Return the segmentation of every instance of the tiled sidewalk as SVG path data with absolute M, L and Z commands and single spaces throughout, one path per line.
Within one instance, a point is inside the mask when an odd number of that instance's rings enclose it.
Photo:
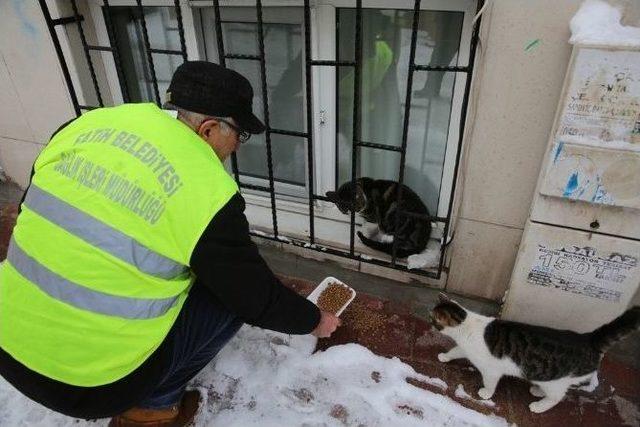
M 529 411 L 528 404 L 535 399 L 528 391 L 529 386 L 525 382 L 509 378 L 502 379 L 493 398 L 495 406 L 489 407 L 479 401 L 476 393 L 481 386 L 479 373 L 465 361 L 456 361 L 444 364 L 437 361 L 437 354 L 451 347 L 452 341 L 432 329 L 425 319 L 412 315 L 412 306 L 370 296 L 361 292 L 342 315 L 343 326 L 329 339 L 319 341 L 319 350 L 345 343 L 359 343 L 379 355 L 389 357 L 398 357 L 412 366 L 416 371 L 430 377 L 442 379 L 448 386 L 446 390 L 425 383 L 411 382 L 415 385 L 439 393 L 444 394 L 470 408 L 485 413 L 494 413 L 519 426 L 640 426 L 640 371 L 609 356 L 604 358 L 600 373 L 600 385 L 594 393 L 571 391 L 559 405 L 543 414 L 534 414 Z M 0 207 L 0 260 L 5 258 L 8 243 L 17 213 L 17 205 L 11 204 Z M 283 277 L 283 282 L 303 295 L 309 294 L 316 285 L 308 281 Z M 457 397 L 455 391 L 462 386 L 469 398 Z M 408 413 L 419 417 L 419 413 L 407 408 Z

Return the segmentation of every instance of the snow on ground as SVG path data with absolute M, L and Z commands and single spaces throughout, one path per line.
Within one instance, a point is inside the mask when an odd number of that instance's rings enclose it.
M 202 407 L 196 419 L 196 426 L 303 426 L 448 426 L 508 426 L 503 418 L 484 415 L 464 407 L 447 397 L 412 386 L 404 380 L 411 377 L 446 389 L 443 380 L 423 376 L 396 358 L 390 359 L 377 356 L 364 347 L 356 344 L 350 344 L 332 347 L 325 351 L 312 354 L 316 341 L 312 336 L 289 336 L 245 325 L 213 362 L 194 380 L 193 386 L 199 389 L 203 397 Z M 107 419 L 89 423 L 58 415 L 28 400 L 0 378 L 0 426 L 51 426 L 106 425 Z
M 585 0 L 570 22 L 570 26 L 572 34 L 570 42 L 574 44 L 585 44 L 621 46 L 640 46 L 640 28 L 621 25 L 622 12 L 617 8 L 601 0 Z

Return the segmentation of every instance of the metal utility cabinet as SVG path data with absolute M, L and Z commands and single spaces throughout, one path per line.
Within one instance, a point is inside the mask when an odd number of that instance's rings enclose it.
M 589 331 L 617 317 L 628 307 L 640 283 L 640 48 L 627 48 L 575 45 L 573 50 L 549 142 L 503 310 L 503 318 L 534 324 L 584 332 Z

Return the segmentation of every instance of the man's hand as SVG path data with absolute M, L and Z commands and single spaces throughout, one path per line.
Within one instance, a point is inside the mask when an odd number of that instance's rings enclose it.
M 340 319 L 331 313 L 327 312 L 321 310 L 321 318 L 318 326 L 310 333 L 319 338 L 328 338 L 342 323 Z

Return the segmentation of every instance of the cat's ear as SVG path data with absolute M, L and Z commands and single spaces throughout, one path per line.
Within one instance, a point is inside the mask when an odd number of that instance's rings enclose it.
M 438 294 L 438 298 L 440 302 L 452 302 L 451 300 L 445 293 L 441 292 Z
M 331 201 L 337 200 L 336 199 L 336 192 L 331 191 L 327 191 L 325 195 Z
M 438 296 L 440 304 L 441 303 L 447 303 L 452 304 L 463 309 L 465 308 L 461 305 L 461 304 L 454 300 L 449 297 L 449 296 L 442 292 L 440 292 Z
M 360 186 L 370 186 L 373 182 L 374 181 L 372 178 L 366 177 L 362 177 L 358 179 L 358 183 L 362 185 Z

